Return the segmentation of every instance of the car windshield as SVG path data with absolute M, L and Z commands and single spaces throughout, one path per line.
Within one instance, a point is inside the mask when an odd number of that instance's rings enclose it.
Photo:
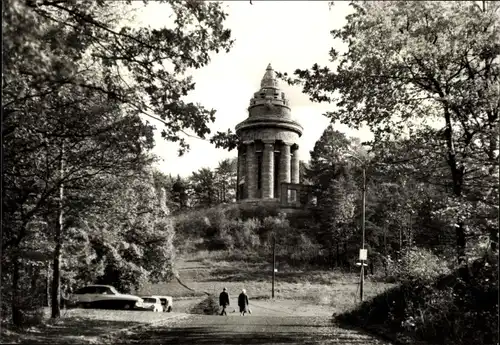
M 143 298 L 143 301 L 146 303 L 156 303 L 156 299 L 154 298 Z
M 119 293 L 114 287 L 110 286 L 109 289 L 114 294 L 119 294 Z

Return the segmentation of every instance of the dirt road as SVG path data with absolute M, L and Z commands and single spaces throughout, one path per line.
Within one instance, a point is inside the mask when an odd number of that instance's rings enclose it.
M 185 318 L 157 325 L 137 334 L 132 334 L 119 339 L 119 343 L 164 344 L 254 344 L 320 344 L 367 345 L 390 345 L 390 343 L 358 330 L 345 328 L 332 323 L 330 316 L 314 316 L 296 315 L 293 311 L 273 305 L 269 305 L 263 302 L 255 301 L 251 303 L 252 315 L 241 316 L 231 307 L 227 316 L 188 315 Z

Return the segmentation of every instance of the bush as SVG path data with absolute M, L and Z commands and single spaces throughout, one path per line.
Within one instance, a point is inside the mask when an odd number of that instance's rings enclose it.
M 338 320 L 360 325 L 372 329 L 382 329 L 385 334 L 404 334 L 410 337 L 432 342 L 434 344 L 482 344 L 486 345 L 498 343 L 498 264 L 497 260 L 477 260 L 469 267 L 463 267 L 447 275 L 435 278 L 443 271 L 430 253 L 422 252 L 419 254 L 409 253 L 406 259 L 418 266 L 401 270 L 399 276 L 405 279 L 401 285 L 364 303 L 354 311 L 339 316 Z M 417 264 L 422 263 L 429 259 L 429 267 L 427 271 Z
M 242 220 L 246 220 L 250 218 L 256 218 L 262 220 L 267 217 L 277 217 L 281 211 L 279 206 L 273 203 L 269 204 L 263 203 L 256 206 L 254 205 L 249 205 L 241 204 L 239 208 L 239 215 Z
M 42 325 L 47 319 L 47 317 L 45 313 L 43 308 L 40 307 L 33 310 L 22 310 L 21 313 L 22 326 L 27 328 L 29 327 Z
M 174 221 L 175 237 L 174 242 L 174 246 L 181 251 L 189 249 L 187 247 L 190 243 L 189 239 L 196 239 L 203 238 L 206 233 L 208 228 L 210 225 L 208 218 L 205 216 L 205 212 L 196 211 L 189 214 L 183 214 L 175 217 Z
M 250 218 L 245 221 L 238 220 L 233 222 L 232 234 L 233 234 L 235 241 L 235 246 L 240 249 L 256 249 L 260 246 L 261 242 L 258 235 L 258 232 L 261 226 L 260 221 L 254 218 Z
M 217 298 L 213 295 L 209 295 L 209 296 L 193 307 L 190 311 L 190 313 L 196 314 L 211 315 L 217 315 L 219 312 L 219 304 Z
M 410 250 L 402 253 L 402 257 L 398 260 L 394 260 L 389 256 L 387 260 L 388 271 L 392 279 L 399 282 L 422 281 L 431 281 L 443 275 L 449 274 L 450 270 L 444 258 L 437 256 L 427 249 L 419 248 L 411 248 Z
M 296 266 L 312 263 L 318 255 L 321 246 L 310 238 L 309 232 L 296 228 L 292 228 L 286 214 L 282 213 L 277 205 L 271 204 L 263 204 L 258 206 L 246 205 L 219 207 L 203 210 L 195 210 L 188 214 L 176 216 L 176 238 L 177 248 L 184 252 L 205 250 L 214 251 L 240 251 L 244 257 L 263 252 L 269 253 L 273 235 L 277 238 L 278 248 L 277 255 L 280 261 Z

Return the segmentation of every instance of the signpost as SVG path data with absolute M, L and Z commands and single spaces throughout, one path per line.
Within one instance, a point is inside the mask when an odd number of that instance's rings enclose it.
M 368 260 L 367 259 L 367 249 L 360 249 L 359 256 L 359 260 L 364 261 Z
M 360 249 L 359 256 L 360 264 L 361 268 L 360 285 L 360 300 L 363 301 L 364 277 L 364 267 L 368 265 L 364 262 L 367 260 L 367 249 Z

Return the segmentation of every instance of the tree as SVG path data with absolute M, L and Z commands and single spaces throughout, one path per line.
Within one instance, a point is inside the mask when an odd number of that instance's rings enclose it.
M 218 195 L 218 203 L 227 203 L 231 202 L 235 199 L 236 191 L 237 159 L 227 159 L 220 161 L 216 169 L 215 169 L 217 193 Z
M 178 206 L 174 203 L 172 195 L 172 188 L 175 182 L 175 181 L 171 175 L 167 175 L 163 173 L 157 169 L 153 169 L 152 174 L 153 175 L 154 187 L 157 193 L 159 198 L 162 199 L 162 204 L 169 212 Z
M 176 210 L 181 211 L 188 207 L 189 197 L 188 193 L 189 185 L 188 181 L 182 178 L 178 175 L 175 181 L 172 185 L 171 192 L 172 202 L 176 205 Z
M 138 288 L 146 281 L 157 282 L 164 281 L 172 276 L 172 266 L 174 254 L 173 241 L 174 230 L 168 216 L 168 210 L 162 204 L 162 199 L 154 185 L 154 174 L 147 170 L 143 172 L 121 177 L 107 175 L 97 180 L 87 188 L 87 199 L 82 203 L 82 193 L 77 193 L 72 201 L 71 213 L 66 216 L 71 225 L 66 233 L 64 264 L 65 285 L 73 288 L 94 282 L 113 285 L 121 291 L 130 291 Z
M 8 240 L 3 242 L 3 255 L 12 255 L 14 273 L 18 272 L 21 258 L 15 250 L 28 238 L 28 223 L 38 219 L 47 220 L 51 227 L 54 244 L 53 293 L 53 317 L 59 317 L 60 289 L 60 263 L 66 225 L 64 214 L 71 213 L 71 203 L 67 204 L 65 194 L 83 190 L 98 176 L 108 174 L 119 175 L 126 171 L 131 171 L 139 169 L 150 161 L 146 153 L 153 146 L 151 126 L 143 124 L 137 113 L 131 112 L 124 114 L 115 102 L 105 101 L 100 93 L 89 90 L 85 91 L 76 86 L 70 85 L 59 91 L 66 97 L 47 95 L 44 100 L 54 109 L 47 109 L 41 113 L 35 113 L 41 105 L 31 100 L 25 104 L 26 114 L 14 113 L 4 122 L 5 127 L 18 127 L 4 137 L 4 154 L 9 163 L 4 168 L 4 211 L 8 218 L 9 223 L 4 223 Z M 13 277 L 13 291 L 17 290 L 16 273 Z
M 197 171 L 193 173 L 190 179 L 193 195 L 193 199 L 195 206 L 200 207 L 211 207 L 217 204 L 216 174 L 208 168 L 202 168 Z
M 161 135 L 168 140 L 179 142 L 181 153 L 188 148 L 181 134 L 188 130 L 201 137 L 210 133 L 207 123 L 214 120 L 214 112 L 196 104 L 184 102 L 182 98 L 195 87 L 193 81 L 186 73 L 190 69 L 202 67 L 208 63 L 210 53 L 231 48 L 230 32 L 222 24 L 226 16 L 219 3 L 168 1 L 174 20 L 171 26 L 158 29 L 128 27 L 123 21 L 123 4 L 100 1 L 84 5 L 71 1 L 31 1 L 9 0 L 4 3 L 3 42 L 4 70 L 2 88 L 2 134 L 6 140 L 3 147 L 7 163 L 3 171 L 4 234 L 2 266 L 12 284 L 12 307 L 14 323 L 19 324 L 20 283 L 23 259 L 17 248 L 31 237 L 28 224 L 48 218 L 54 238 L 54 286 L 53 317 L 59 316 L 59 270 L 65 227 L 64 213 L 71 214 L 71 206 L 65 203 L 65 191 L 84 190 L 98 175 L 128 172 L 147 162 L 144 154 L 152 145 L 151 127 L 142 123 L 139 114 L 156 118 L 165 124 Z
M 98 91 L 143 114 L 159 120 L 165 124 L 161 135 L 169 141 L 179 142 L 181 153 L 189 147 L 181 135 L 184 130 L 192 131 L 196 135 L 203 138 L 210 133 L 207 123 L 214 121 L 215 111 L 206 109 L 198 104 L 186 103 L 181 99 L 194 89 L 192 78 L 186 74 L 187 70 L 200 68 L 208 64 L 211 52 L 228 51 L 232 45 L 230 30 L 224 28 L 223 23 L 226 17 L 219 2 L 186 1 L 166 0 L 173 19 L 172 25 L 158 29 L 129 27 L 123 22 L 125 9 L 129 8 L 130 1 L 120 4 L 102 1 L 91 3 L 86 6 L 70 1 L 54 1 L 26 2 L 19 0 L 8 0 L 4 5 L 4 62 L 3 105 L 4 117 L 15 111 L 20 111 L 19 106 L 32 97 L 57 92 L 62 85 L 71 84 Z M 94 78 L 82 78 L 82 71 L 92 71 Z
M 478 193 L 484 196 L 494 194 L 492 182 L 498 180 L 498 121 L 500 88 L 496 87 L 499 75 L 500 33 L 498 14 L 499 3 L 484 1 L 482 7 L 475 2 L 353 2 L 354 13 L 347 17 L 347 24 L 341 29 L 332 31 L 333 37 L 347 43 L 347 53 L 341 54 L 333 48 L 330 52 L 331 60 L 338 64 L 336 71 L 315 64 L 311 70 L 296 70 L 296 79 L 288 79 L 293 83 L 302 83 L 304 90 L 314 101 L 335 103 L 336 109 L 326 114 L 330 119 L 356 127 L 366 122 L 375 135 L 374 146 L 407 134 L 423 143 L 431 139 L 434 150 L 428 148 L 429 160 L 437 165 L 445 161 L 448 171 L 446 177 L 451 186 L 450 197 L 443 211 L 456 229 L 456 243 L 458 262 L 465 262 L 467 226 L 464 219 L 479 218 L 479 214 L 473 214 L 475 209 L 491 209 L 491 202 L 477 200 Z M 478 187 L 476 182 L 484 178 L 491 182 Z M 482 231 L 490 231 L 488 224 Z M 426 125 L 434 122 L 434 128 Z M 477 207 L 478 202 L 485 206 Z
M 330 253 L 330 262 L 338 266 L 341 260 L 341 244 L 346 245 L 354 232 L 354 218 L 359 189 L 356 185 L 355 172 L 347 160 L 348 155 L 354 148 L 357 143 L 354 139 L 348 138 L 342 133 L 335 130 L 331 124 L 327 127 L 311 152 L 311 160 L 305 176 L 315 185 L 315 195 L 317 199 L 317 205 L 314 210 L 317 218 L 319 228 L 318 235 L 319 242 L 324 244 Z M 344 256 L 343 260 L 345 263 L 346 246 L 343 250 Z

